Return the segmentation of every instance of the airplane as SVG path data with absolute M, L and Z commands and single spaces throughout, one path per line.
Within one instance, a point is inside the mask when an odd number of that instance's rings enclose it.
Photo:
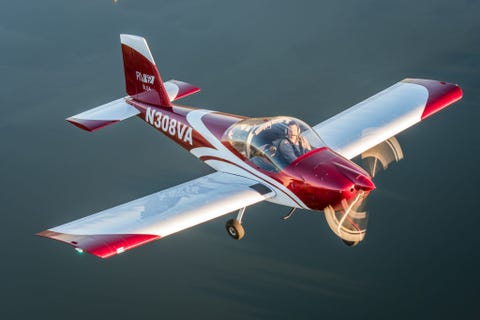
M 403 155 L 395 135 L 461 99 L 462 91 L 458 85 L 434 80 L 406 78 L 371 97 L 312 127 L 301 120 L 286 116 L 277 116 L 253 118 L 175 104 L 177 100 L 200 91 L 197 86 L 176 79 L 163 82 L 146 40 L 140 36 L 120 34 L 127 96 L 65 119 L 79 128 L 92 132 L 134 116 L 137 116 L 211 167 L 215 172 L 170 188 L 41 232 L 37 235 L 67 243 L 80 252 L 87 252 L 104 259 L 238 210 L 237 218 L 226 221 L 226 230 L 232 238 L 239 240 L 245 235 L 242 220 L 246 207 L 263 201 L 267 201 L 289 207 L 290 211 L 283 219 L 289 219 L 296 209 L 324 212 L 328 225 L 335 234 L 349 246 L 355 246 L 365 238 L 367 214 L 363 209 L 366 197 L 376 188 L 372 180 L 377 170 L 367 171 L 351 160 L 357 157 L 374 159 L 374 167 L 386 167 L 391 160 L 399 160 Z

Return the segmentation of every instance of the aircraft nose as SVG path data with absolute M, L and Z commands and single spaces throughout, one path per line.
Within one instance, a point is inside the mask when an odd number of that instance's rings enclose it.
M 375 186 L 371 178 L 364 175 L 359 175 L 352 181 L 355 185 L 355 188 L 359 190 L 368 191 L 374 190 L 375 188 Z
M 335 165 L 342 175 L 349 179 L 353 184 L 355 189 L 357 190 L 370 191 L 375 189 L 375 186 L 371 178 L 368 173 L 361 168 L 360 167 L 348 164 L 334 163 Z

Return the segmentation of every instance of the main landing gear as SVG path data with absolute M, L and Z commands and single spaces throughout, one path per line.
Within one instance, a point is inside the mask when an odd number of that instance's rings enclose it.
M 227 232 L 233 239 L 238 240 L 242 239 L 245 235 L 245 231 L 242 225 L 242 219 L 246 208 L 245 207 L 240 209 L 237 215 L 236 219 L 231 219 L 227 221 L 225 227 Z M 296 209 L 295 207 L 290 210 L 286 216 L 282 217 L 283 221 L 288 219 L 292 216 Z
M 231 219 L 227 221 L 225 226 L 228 234 L 235 240 L 239 240 L 243 238 L 245 234 L 245 231 L 241 223 L 242 223 L 242 218 L 245 211 L 245 207 L 240 209 L 237 215 L 236 219 Z

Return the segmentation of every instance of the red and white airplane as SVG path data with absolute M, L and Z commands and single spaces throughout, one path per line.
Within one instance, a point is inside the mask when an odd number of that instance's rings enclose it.
M 131 35 L 120 35 L 121 40 L 127 96 L 71 117 L 66 120 L 87 131 L 94 131 L 136 115 L 217 171 L 214 173 L 39 233 L 38 235 L 68 243 L 80 252 L 84 251 L 100 257 L 106 258 L 239 209 L 237 217 L 228 221 L 226 225 L 227 232 L 235 239 L 243 238 L 242 216 L 246 207 L 265 200 L 292 208 L 286 218 L 297 208 L 324 212 L 331 230 L 349 245 L 355 245 L 365 237 L 367 214 L 358 209 L 373 188 L 372 175 L 350 160 L 358 156 L 375 156 L 384 167 L 389 161 L 378 150 L 388 148 L 395 159 L 401 158 L 401 151 L 395 139 L 395 135 L 462 98 L 462 90 L 458 85 L 423 79 L 405 79 L 331 118 L 312 127 L 300 120 L 285 116 L 252 118 L 173 104 L 174 101 L 199 91 L 199 87 L 177 80 L 163 82 L 145 39 Z

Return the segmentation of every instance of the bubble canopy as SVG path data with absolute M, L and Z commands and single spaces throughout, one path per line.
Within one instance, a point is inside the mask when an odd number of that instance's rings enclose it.
M 250 118 L 233 124 L 225 133 L 223 140 L 228 142 L 233 148 L 260 168 L 270 171 L 277 171 L 283 168 L 292 162 L 298 157 L 315 149 L 326 146 L 322 140 L 314 130 L 304 122 L 295 118 L 283 116 L 278 117 L 256 118 Z

